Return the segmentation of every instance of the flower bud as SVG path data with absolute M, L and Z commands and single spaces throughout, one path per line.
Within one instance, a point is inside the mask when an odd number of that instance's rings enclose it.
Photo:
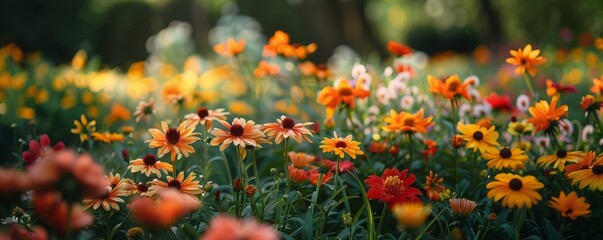
M 257 190 L 253 185 L 249 184 L 245 186 L 244 189 L 245 194 L 249 197 L 251 197 L 255 194 Z

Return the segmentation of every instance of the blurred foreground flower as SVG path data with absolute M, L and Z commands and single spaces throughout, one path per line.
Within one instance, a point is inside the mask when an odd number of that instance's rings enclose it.
M 94 217 L 85 211 L 79 204 L 65 201 L 64 197 L 60 192 L 48 191 L 46 192 L 34 192 L 33 199 L 32 199 L 35 210 L 39 218 L 54 228 L 58 233 L 62 235 L 67 233 L 67 227 L 69 227 L 71 231 L 76 231 L 91 225 L 94 221 Z
M 148 197 L 138 197 L 132 200 L 130 205 L 130 209 L 135 218 L 142 224 L 150 227 L 161 228 L 167 228 L 173 225 L 182 217 L 192 211 L 198 209 L 201 204 L 197 199 L 181 194 L 176 190 L 172 189 L 168 189 L 157 192 L 158 199 L 154 200 Z
M 414 229 L 420 227 L 426 220 L 432 212 L 430 206 L 425 206 L 419 202 L 407 202 L 405 203 L 396 204 L 392 208 L 392 212 L 394 216 L 398 221 L 401 224 L 406 228 Z
M 211 221 L 208 228 L 199 240 L 232 240 L 236 239 L 259 240 L 276 240 L 280 238 L 278 232 L 268 225 L 259 224 L 253 219 L 248 219 L 241 221 L 231 217 L 225 216 L 216 216 Z

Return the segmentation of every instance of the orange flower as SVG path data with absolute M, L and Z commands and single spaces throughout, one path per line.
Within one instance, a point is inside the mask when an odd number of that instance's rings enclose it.
M 352 87 L 347 79 L 341 79 L 340 81 L 336 81 L 335 87 L 328 86 L 322 89 L 319 93 L 317 97 L 317 102 L 322 105 L 326 107 L 326 118 L 328 119 L 332 118 L 338 105 L 341 103 L 347 104 L 350 108 L 354 108 L 355 102 L 355 98 L 365 98 L 370 96 L 370 92 L 362 88 L 363 82 L 361 79 L 356 84 L 355 88 Z
M 432 170 L 430 170 L 429 174 L 426 178 L 426 182 L 424 187 L 423 188 L 427 193 L 428 196 L 430 200 L 436 202 L 440 200 L 440 193 L 445 190 L 445 187 L 440 185 L 443 181 L 443 178 L 438 176 L 438 173 L 434 174 Z
M 253 73 L 256 78 L 262 78 L 268 76 L 275 76 L 279 74 L 280 72 L 280 68 L 278 64 L 267 62 L 263 60 L 262 60 L 254 71 Z
M 347 153 L 352 159 L 356 159 L 356 155 L 362 155 L 365 153 L 359 148 L 360 142 L 352 140 L 352 135 L 349 135 L 344 138 L 339 137 L 335 131 L 333 138 L 325 138 L 321 142 L 322 146 L 318 147 L 323 149 L 323 153 L 329 152 L 333 152 L 333 153 L 343 159 Z
M 534 132 L 542 131 L 546 131 L 550 130 L 550 125 L 556 123 L 563 117 L 567 117 L 568 105 L 563 105 L 558 108 L 556 106 L 558 101 L 558 97 L 553 97 L 550 105 L 545 101 L 543 100 L 535 104 L 535 106 L 529 108 L 529 113 L 533 116 L 528 121 L 536 126 Z
M 173 166 L 168 163 L 159 161 L 153 154 L 147 154 L 143 158 L 139 158 L 130 162 L 128 169 L 130 169 L 132 173 L 140 172 L 145 174 L 148 178 L 152 172 L 159 177 L 161 177 L 161 170 L 166 174 L 169 172 L 173 172 Z
M 292 119 L 285 116 L 281 116 L 281 118 L 277 119 L 277 123 L 271 123 L 265 124 L 260 128 L 269 136 L 269 140 L 275 139 L 275 143 L 279 144 L 282 140 L 290 138 L 294 139 L 296 142 L 301 143 L 302 139 L 306 140 L 307 142 L 312 143 L 312 141 L 306 135 L 313 136 L 313 132 L 305 127 L 314 124 L 311 122 L 297 123 Z
M 316 65 L 309 61 L 297 64 L 302 75 L 307 76 L 314 76 L 319 80 L 323 80 L 331 76 L 332 74 L 327 65 L 325 64 L 320 64 Z
M 111 133 L 106 131 L 104 132 L 93 132 L 91 135 L 95 141 L 98 141 L 106 143 L 118 142 L 122 142 L 126 139 L 125 138 L 123 134 L 115 133 Z
M 226 57 L 235 56 L 243 52 L 246 44 L 245 39 L 240 39 L 236 41 L 232 38 L 228 38 L 226 42 L 224 43 L 217 44 L 213 46 L 214 51 L 218 54 Z
M 304 168 L 306 167 L 316 159 L 315 156 L 299 152 L 288 152 L 288 157 L 292 164 L 297 168 Z
M 204 125 L 206 128 L 206 132 L 211 126 L 211 122 L 215 120 L 215 121 L 226 120 L 226 115 L 231 114 L 228 112 L 224 112 L 225 108 L 220 108 L 213 110 L 208 109 L 201 106 L 196 113 L 191 113 L 184 116 L 188 124 L 196 126 L 198 124 Z
M 202 190 L 198 180 L 195 180 L 197 175 L 193 172 L 190 173 L 186 179 L 184 179 L 184 172 L 181 171 L 175 179 L 171 176 L 167 176 L 167 180 L 166 182 L 156 179 L 151 182 L 151 186 L 149 189 L 149 193 L 152 195 L 157 195 L 159 192 L 170 188 L 178 190 L 180 194 L 187 195 L 194 198 L 203 193 L 204 191 Z
M 151 98 L 147 101 L 145 101 L 141 100 L 135 110 L 134 115 L 136 118 L 136 122 L 138 122 L 144 117 L 147 123 L 148 121 L 149 123 L 150 116 L 156 114 L 157 110 L 154 105 L 155 103 L 154 98 Z
M 94 217 L 88 213 L 78 204 L 68 205 L 68 203 L 62 200 L 62 194 L 58 192 L 49 191 L 47 192 L 34 192 L 32 200 L 37 217 L 53 227 L 57 231 L 61 234 L 64 234 L 69 222 L 72 231 L 76 231 L 91 225 L 94 221 Z
M 155 202 L 152 198 L 146 197 L 138 197 L 132 200 L 130 205 L 130 209 L 135 218 L 142 224 L 150 227 L 161 228 L 167 228 L 171 226 L 179 220 L 183 216 L 194 210 L 198 209 L 201 204 L 197 199 L 189 197 L 190 196 L 179 194 L 178 190 L 170 189 L 159 191 L 157 194 L 159 197 Z
M 231 217 L 221 215 L 213 218 L 209 226 L 200 239 L 209 240 L 229 240 L 236 239 L 259 240 L 275 240 L 280 239 L 278 232 L 269 225 L 259 224 L 254 220 L 250 219 L 241 221 Z
M 126 183 L 125 180 L 119 180 L 115 183 L 109 177 L 107 178 L 111 184 L 106 187 L 106 191 L 107 191 L 105 195 L 98 198 L 84 198 L 83 203 L 84 210 L 91 207 L 95 210 L 102 206 L 105 211 L 108 211 L 112 209 L 118 211 L 120 210 L 119 203 L 123 203 L 125 201 L 119 197 L 128 196 L 128 192 L 125 188 Z M 119 179 L 119 173 L 113 178 Z
M 390 40 L 389 40 L 387 44 L 387 48 L 389 52 L 396 56 L 402 56 L 407 55 L 412 53 L 412 49 L 408 46 L 405 45 L 401 43 Z
M 105 118 L 105 122 L 109 125 L 118 121 L 126 121 L 130 119 L 131 119 L 131 114 L 129 110 L 124 106 L 120 104 L 113 104 L 110 115 Z
M 224 151 L 232 142 L 236 146 L 242 147 L 244 148 L 248 146 L 253 147 L 258 147 L 260 143 L 264 142 L 264 134 L 260 130 L 260 125 L 256 125 L 255 122 L 250 120 L 248 121 L 242 118 L 235 118 L 232 123 L 232 125 L 225 121 L 220 121 L 223 126 L 226 127 L 226 130 L 215 128 L 210 133 L 216 137 L 211 140 L 210 145 L 213 146 L 220 145 L 220 151 Z
M 393 108 L 390 112 L 390 116 L 386 117 L 385 121 L 388 125 L 382 127 L 383 130 L 387 132 L 393 132 L 400 131 L 404 133 L 410 132 L 411 133 L 418 133 L 427 134 L 427 127 L 434 125 L 431 121 L 433 117 L 431 116 L 423 119 L 424 110 L 422 107 L 417 113 L 413 114 L 403 111 L 398 114 Z
M 599 79 L 595 78 L 593 80 L 593 85 L 590 90 L 591 92 L 595 94 L 599 94 L 603 93 L 603 75 L 601 75 L 601 76 Z
M 289 179 L 295 182 L 301 183 L 302 182 L 306 179 L 306 174 L 304 170 L 302 169 L 296 168 L 292 165 L 289 165 L 288 167 L 289 175 Z
M 266 57 L 274 57 L 279 54 L 285 57 L 291 58 L 306 59 L 307 55 L 312 53 L 316 50 L 317 46 L 313 43 L 306 46 L 298 44 L 289 44 L 290 39 L 288 34 L 278 29 L 273 36 L 269 40 L 268 44 L 264 46 L 262 55 Z
M 590 208 L 590 204 L 586 203 L 586 197 L 578 197 L 577 193 L 573 191 L 566 195 L 565 192 L 561 191 L 559 197 L 552 197 L 549 202 L 549 206 L 554 209 L 561 213 L 562 217 L 568 217 L 572 220 L 574 220 L 578 217 L 584 216 L 588 216 L 591 212 Z
M 581 189 L 587 187 L 592 191 L 603 191 L 603 156 L 601 155 L 595 157 L 596 153 L 595 151 L 588 151 L 579 163 L 573 164 L 566 167 L 566 175 L 569 180 L 571 180 L 572 185 L 577 185 Z M 578 165 L 580 168 L 576 169 Z
M 31 180 L 29 176 L 23 172 L 15 169 L 8 169 L 0 168 L 0 196 L 13 195 L 17 195 L 23 193 L 31 188 Z
M 148 130 L 154 138 L 144 141 L 149 143 L 149 147 L 154 148 L 158 148 L 158 157 L 160 158 L 167 153 L 170 152 L 172 161 L 176 161 L 176 156 L 180 157 L 181 154 L 188 158 L 189 153 L 194 153 L 195 149 L 189 145 L 201 139 L 194 136 L 200 134 L 194 132 L 195 126 L 187 126 L 186 122 L 182 122 L 177 128 L 170 128 L 166 122 L 161 121 L 162 130 L 153 128 Z
M 428 77 L 428 81 L 430 89 L 430 92 L 441 95 L 447 99 L 452 99 L 456 98 L 463 97 L 468 100 L 472 99 L 468 91 L 469 86 L 475 82 L 474 78 L 468 81 L 462 82 L 461 81 L 458 75 L 452 75 L 445 79 L 446 80 L 439 79 L 433 76 L 429 75 Z
M 536 67 L 545 63 L 547 59 L 541 56 L 539 56 L 540 52 L 538 49 L 532 50 L 532 46 L 529 44 L 522 49 L 520 48 L 516 50 L 510 50 L 511 57 L 506 59 L 507 63 L 518 66 L 514 70 L 517 75 L 523 75 L 527 71 L 531 76 L 535 75 L 537 71 Z
M 306 179 L 313 185 L 316 186 L 318 183 L 318 179 L 319 181 L 320 174 L 319 170 L 315 169 L 313 169 L 306 171 L 305 174 Z M 320 184 L 326 183 L 331 181 L 333 177 L 333 172 L 330 171 L 325 174 L 322 175 L 321 183 Z
M 449 204 L 452 211 L 455 216 L 462 218 L 468 217 L 476 207 L 477 206 L 476 202 L 468 199 L 462 198 L 453 198 L 449 199 Z

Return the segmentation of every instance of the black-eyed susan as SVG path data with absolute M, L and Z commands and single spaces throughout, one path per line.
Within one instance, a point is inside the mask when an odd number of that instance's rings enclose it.
M 540 50 L 536 49 L 532 49 L 531 44 L 527 44 L 523 49 L 520 48 L 516 50 L 510 50 L 511 57 L 506 59 L 507 63 L 517 66 L 514 71 L 519 75 L 523 75 L 527 71 L 531 76 L 535 75 L 537 71 L 536 67 L 537 67 L 545 63 L 548 60 L 542 56 L 539 56 Z
M 105 211 L 109 211 L 112 209 L 117 211 L 121 210 L 120 209 L 119 203 L 124 203 L 124 200 L 120 197 L 128 196 L 128 192 L 125 188 L 125 180 L 120 180 L 119 173 L 114 178 L 112 174 L 107 178 L 111 184 L 106 187 L 106 194 L 101 196 L 97 198 L 85 198 L 82 202 L 84 209 L 91 208 L 95 210 L 102 206 Z
M 418 112 L 414 114 L 404 111 L 398 113 L 394 110 L 390 110 L 390 116 L 386 117 L 384 121 L 388 124 L 382 127 L 383 130 L 387 132 L 419 133 L 426 134 L 427 132 L 427 127 L 434 125 L 431 121 L 433 117 L 432 116 L 423 118 L 424 113 L 424 109 L 422 107 Z
M 568 151 L 561 149 L 554 154 L 542 156 L 537 159 L 537 163 L 542 166 L 548 166 L 552 164 L 554 169 L 557 169 L 561 171 L 564 171 L 567 163 L 575 163 L 579 161 L 584 155 L 584 153 L 580 151 Z
M 499 136 L 498 132 L 495 131 L 495 127 L 493 126 L 488 129 L 481 127 L 481 128 L 474 124 L 468 124 L 466 125 L 459 121 L 457 128 L 461 133 L 462 138 L 466 141 L 466 148 L 472 148 L 476 151 L 480 151 L 482 154 L 488 150 L 493 151 L 497 151 L 496 147 L 500 145 L 497 141 Z
M 80 118 L 80 121 L 76 120 L 74 120 L 74 122 L 75 128 L 71 129 L 72 134 L 79 134 L 80 137 L 80 141 L 83 142 L 89 139 L 89 135 L 96 131 L 96 122 L 95 120 L 89 121 L 88 120 L 84 114 L 82 114 Z
M 391 209 L 394 216 L 398 221 L 401 224 L 406 228 L 414 229 L 420 227 L 426 220 L 429 215 L 431 215 L 431 206 L 425 206 L 420 202 L 406 202 L 404 203 L 396 204 Z
M 468 88 L 476 80 L 472 80 L 463 82 L 462 83 L 458 75 L 452 75 L 444 79 L 440 79 L 430 75 L 428 77 L 429 89 L 432 93 L 441 95 L 445 98 L 451 100 L 462 97 L 468 100 L 472 99 L 469 93 Z
M 487 197 L 495 200 L 493 201 L 498 201 L 502 199 L 502 207 L 515 208 L 513 207 L 521 208 L 525 207 L 530 208 L 541 200 L 542 200 L 542 196 L 536 190 L 543 188 L 544 184 L 540 182 L 533 176 L 527 176 L 523 177 L 518 175 L 507 173 L 500 173 L 495 176 L 495 180 L 486 185 L 486 189 L 488 189 Z
M 148 190 L 151 195 L 157 195 L 158 192 L 172 188 L 180 192 L 180 194 L 187 195 L 192 197 L 196 199 L 198 195 L 204 193 L 200 185 L 198 180 L 196 180 L 196 174 L 192 171 L 185 180 L 184 176 L 184 172 L 180 172 L 175 179 L 171 176 L 167 176 L 166 182 L 156 179 L 151 182 L 151 185 Z
M 300 123 L 296 123 L 293 119 L 285 116 L 281 116 L 281 118 L 277 119 L 277 123 L 272 123 L 264 124 L 261 128 L 268 136 L 270 140 L 274 139 L 276 144 L 280 143 L 284 140 L 290 138 L 294 139 L 296 142 L 301 143 L 302 139 L 310 143 L 313 143 L 308 136 L 313 136 L 313 132 L 305 127 L 315 124 L 311 122 Z
M 148 154 L 143 157 L 129 162 L 131 163 L 128 167 L 132 173 L 140 172 L 145 174 L 148 178 L 152 172 L 159 177 L 163 176 L 161 174 L 162 170 L 166 174 L 173 171 L 173 166 L 168 163 L 159 161 L 153 154 Z
M 523 150 L 519 148 L 515 148 L 511 149 L 508 147 L 504 147 L 499 150 L 492 150 L 490 149 L 481 155 L 487 162 L 487 167 L 493 169 L 502 170 L 503 168 L 514 169 L 512 170 L 523 169 L 525 166 L 525 162 L 529 161 L 528 160 L 528 156 L 524 154 Z
M 356 159 L 356 155 L 362 155 L 365 153 L 359 148 L 360 142 L 352 140 L 352 135 L 349 135 L 344 138 L 338 136 L 336 132 L 334 132 L 334 138 L 327 138 L 325 137 L 321 144 L 319 148 L 322 148 L 323 153 L 332 152 L 340 158 L 344 158 L 347 153 L 352 159 Z
M 567 105 L 563 105 L 558 108 L 557 109 L 557 105 L 559 97 L 552 97 L 550 106 L 548 102 L 543 100 L 537 103 L 532 107 L 529 108 L 529 113 L 533 116 L 527 120 L 535 126 L 535 132 L 544 131 L 550 133 L 554 131 L 554 128 L 562 117 L 567 117 L 569 107 Z
M 526 119 L 525 119 L 521 121 L 510 122 L 508 126 L 507 132 L 512 135 L 515 136 L 520 136 L 525 135 L 531 133 L 534 129 L 534 125 L 531 123 Z
M 211 127 L 212 121 L 217 121 L 226 120 L 226 115 L 230 114 L 229 112 L 225 112 L 223 108 L 219 108 L 214 110 L 205 108 L 206 107 L 200 107 L 196 112 L 185 115 L 186 122 L 190 125 L 195 125 L 200 124 L 205 126 L 207 132 Z
M 155 107 L 155 103 L 154 98 L 151 98 L 147 101 L 141 100 L 138 104 L 133 114 L 135 116 L 136 122 L 139 122 L 143 117 L 147 123 L 148 122 L 149 122 L 151 116 L 155 114 L 156 114 L 157 110 Z
M 151 148 L 159 148 L 157 154 L 159 158 L 168 153 L 171 153 L 171 160 L 175 161 L 177 156 L 183 155 L 188 158 L 190 152 L 194 154 L 195 150 L 191 145 L 189 145 L 201 139 L 195 136 L 199 134 L 194 132 L 195 126 L 188 126 L 185 121 L 179 124 L 178 128 L 170 128 L 166 122 L 161 121 L 162 130 L 153 128 L 148 130 L 154 138 L 152 139 L 146 140 Z
M 585 201 L 585 197 L 578 197 L 577 193 L 573 191 L 566 195 L 565 192 L 561 191 L 559 197 L 552 197 L 548 206 L 556 210 L 564 217 L 571 218 L 569 219 L 574 220 L 579 217 L 588 216 L 591 212 L 590 208 L 590 204 Z
M 571 180 L 572 185 L 577 185 L 581 189 L 588 188 L 593 191 L 603 191 L 603 154 L 595 157 L 596 153 L 593 151 L 589 151 L 580 161 L 579 163 L 575 163 L 580 167 L 580 169 L 576 169 L 571 165 L 567 167 L 567 178 Z

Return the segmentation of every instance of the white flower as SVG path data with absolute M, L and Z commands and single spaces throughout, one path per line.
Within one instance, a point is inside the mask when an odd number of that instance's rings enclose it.
M 527 95 L 523 94 L 522 94 L 517 97 L 516 104 L 517 109 L 521 111 L 522 112 L 527 112 L 529 108 L 530 104 L 530 99 Z
M 463 118 L 467 116 L 472 112 L 471 110 L 472 108 L 470 104 L 467 103 L 463 103 L 459 108 L 458 113 L 460 118 Z
M 376 98 L 379 103 L 385 105 L 389 105 L 391 98 L 390 92 L 389 92 L 388 88 L 382 87 L 384 86 L 379 86 L 376 92 Z
M 401 99 L 400 104 L 401 108 L 405 110 L 410 110 L 414 103 L 414 99 L 413 97 L 409 95 L 406 95 Z
M 550 143 L 550 139 L 547 137 L 536 137 L 534 140 L 535 144 L 543 148 L 544 148 L 548 147 Z
M 471 88 L 467 90 L 469 91 L 468 92 L 470 96 L 471 96 L 474 101 L 479 102 L 482 100 L 481 93 L 476 89 Z
M 585 142 L 586 142 L 590 141 L 590 137 L 593 133 L 594 132 L 594 128 L 593 126 L 589 124 L 584 127 L 581 134 L 581 140 Z
M 353 78 L 357 78 L 362 74 L 366 73 L 366 67 L 364 65 L 357 63 L 355 63 L 352 69 L 351 74 Z
M 14 224 L 18 223 L 18 218 L 14 216 L 9 217 L 5 218 L 2 220 L 2 224 L 6 225 L 10 224 Z
M 467 83 L 467 82 L 471 81 L 473 82 L 469 85 L 473 88 L 477 88 L 478 87 L 480 82 L 479 78 L 475 75 L 471 75 L 464 79 L 463 83 Z
M 481 117 L 486 116 L 490 114 L 492 110 L 492 107 L 488 104 L 477 104 L 473 107 L 472 116 L 477 117 Z
M 561 121 L 560 119 L 561 132 L 563 136 L 568 136 L 572 135 L 573 131 L 573 126 L 571 122 L 567 119 L 562 119 Z
M 383 76 L 386 78 L 387 78 L 391 77 L 393 73 L 393 69 L 392 68 L 388 66 L 388 67 L 385 68 L 383 72 Z

